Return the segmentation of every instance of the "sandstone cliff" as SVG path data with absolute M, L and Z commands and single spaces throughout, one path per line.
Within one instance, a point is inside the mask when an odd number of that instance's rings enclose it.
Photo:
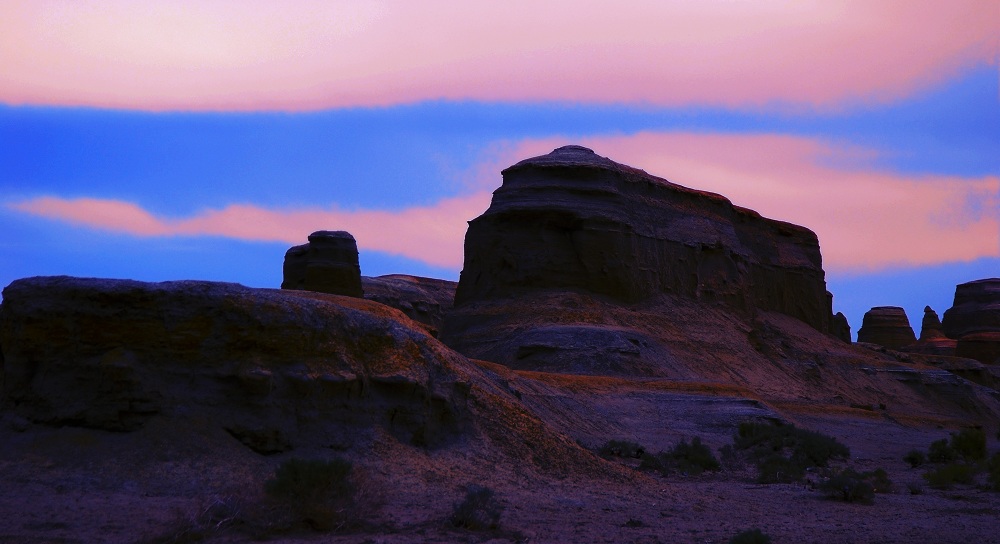
M 490 209 L 470 223 L 465 243 L 465 262 L 456 296 L 456 306 L 513 296 L 528 296 L 538 290 L 555 289 L 593 293 L 631 304 L 666 292 L 710 303 L 720 303 L 737 311 L 772 310 L 791 315 L 826 333 L 830 329 L 831 309 L 827 296 L 818 241 L 814 233 L 802 227 L 761 217 L 758 213 L 736 206 L 720 195 L 690 189 L 615 162 L 580 146 L 565 146 L 547 155 L 521 161 L 503 171 L 504 184 L 495 191 Z

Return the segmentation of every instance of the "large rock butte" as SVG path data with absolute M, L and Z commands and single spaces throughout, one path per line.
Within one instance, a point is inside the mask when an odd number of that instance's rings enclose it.
M 1000 278 L 989 278 L 957 285 L 953 306 L 945 312 L 942 324 L 945 335 L 957 341 L 955 354 L 960 357 L 965 357 L 975 359 L 986 364 L 1000 364 Z
M 581 146 L 563 146 L 546 155 L 524 160 L 504 170 L 502 186 L 494 192 L 492 204 L 484 214 L 470 222 L 465 242 L 465 262 L 456 296 L 456 306 L 552 289 L 593 293 L 629 304 L 666 293 L 722 304 L 737 311 L 772 310 L 793 316 L 824 332 L 831 332 L 832 315 L 817 237 L 810 229 L 783 222 L 767 219 L 716 194 L 690 189 L 600 156 Z
M 362 297 L 363 293 L 356 241 L 350 233 L 343 231 L 317 231 L 308 236 L 308 243 L 290 248 L 286 253 L 283 268 L 282 289 L 303 290 L 357 297 Z
M 864 314 L 862 326 L 858 331 L 858 342 L 877 344 L 892 349 L 897 350 L 916 343 L 916 338 L 904 309 L 900 307 L 888 306 L 882 306 L 873 308 Z

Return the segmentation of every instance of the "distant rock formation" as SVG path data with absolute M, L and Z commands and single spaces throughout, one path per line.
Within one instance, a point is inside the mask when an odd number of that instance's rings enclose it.
M 872 343 L 891 349 L 897 350 L 915 343 L 916 339 L 904 309 L 899 307 L 887 306 L 873 308 L 864 314 L 862 326 L 858 332 L 858 342 Z
M 957 341 L 956 356 L 975 359 L 986 364 L 1000 364 L 1000 278 L 989 278 L 957 285 L 953 306 L 945 312 L 942 324 L 944 332 L 948 337 Z
M 426 325 L 429 332 L 436 337 L 443 323 L 444 315 L 453 306 L 457 282 L 405 275 L 395 274 L 375 277 L 362 277 L 362 284 L 366 299 L 375 301 L 400 310 L 413 320 Z
M 33 422 L 124 431 L 135 430 L 153 416 L 194 417 L 215 423 L 256 452 L 273 453 L 302 445 L 344 448 L 379 426 L 408 444 L 432 445 L 462 430 L 474 366 L 421 331 L 397 311 L 366 300 L 302 291 L 252 289 L 234 284 L 191 281 L 156 283 L 43 276 L 15 281 L 4 290 L 0 314 L 0 344 L 3 358 L 0 405 Z M 492 387 L 480 379 L 478 388 Z
M 564 146 L 547 155 L 524 160 L 502 171 L 504 184 L 495 191 L 490 209 L 470 223 L 465 242 L 465 262 L 456 296 L 456 306 L 553 289 L 586 292 L 631 304 L 666 292 L 726 306 L 739 311 L 772 310 L 796 317 L 821 331 L 830 333 L 832 317 L 816 235 L 804 227 L 764 218 L 754 211 L 736 206 L 720 195 L 690 189 L 613 161 L 581 146 Z
M 947 338 L 943 331 L 942 325 L 936 312 L 930 307 L 926 306 L 924 310 L 924 315 L 922 321 L 920 337 L 916 343 L 905 347 L 904 351 L 915 353 L 919 353 L 933 355 L 954 356 L 956 351 L 956 341 L 952 339 Z
M 343 231 L 318 231 L 309 235 L 307 244 L 292 247 L 286 253 L 284 258 L 282 289 L 302 290 L 357 297 L 362 297 L 363 293 L 356 241 L 350 233 Z

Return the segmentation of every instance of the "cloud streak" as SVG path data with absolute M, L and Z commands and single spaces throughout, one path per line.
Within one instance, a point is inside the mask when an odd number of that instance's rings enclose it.
M 801 2 L 656 2 L 634 1 L 603 8 L 575 1 L 485 3 L 449 1 L 301 0 L 277 3 L 260 0 L 180 2 L 3 0 L 0 22 L 0 103 L 79 106 L 152 110 L 308 110 L 360 106 L 381 106 L 426 100 L 543 101 L 649 104 L 659 106 L 703 105 L 754 108 L 775 103 L 828 107 L 856 100 L 890 100 L 935 83 L 975 64 L 996 64 L 1000 11 L 993 0 L 856 0 Z
M 838 146 L 822 140 L 780 135 L 721 135 L 678 133 L 642 133 L 628 136 L 586 138 L 580 142 L 617 161 L 636 166 L 680 184 L 725 195 L 736 204 L 759 211 L 766 216 L 807 226 L 818 234 L 827 271 L 857 273 L 1000 256 L 1000 177 L 967 178 L 943 176 L 909 176 L 864 168 L 878 156 L 873 150 Z M 469 170 L 471 194 L 397 212 L 372 209 L 275 209 L 245 204 L 204 211 L 186 218 L 161 218 L 132 203 L 110 200 L 40 197 L 7 205 L 21 212 L 77 225 L 138 236 L 220 236 L 243 240 L 302 243 L 309 232 L 322 229 L 349 230 L 357 238 L 360 248 L 400 255 L 440 267 L 461 268 L 466 222 L 486 210 L 500 169 L 526 157 L 543 154 L 570 141 L 560 138 L 499 142 L 487 161 Z

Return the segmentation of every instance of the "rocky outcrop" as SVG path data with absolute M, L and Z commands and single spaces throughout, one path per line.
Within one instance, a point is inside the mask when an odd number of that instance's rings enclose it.
M 1000 364 L 1000 277 L 974 281 L 957 285 L 953 306 L 945 312 L 942 324 L 945 335 L 957 341 L 956 356 L 972 358 L 987 364 Z
M 464 430 L 470 384 L 477 372 L 467 360 L 433 340 L 397 311 L 369 301 L 310 292 L 247 288 L 234 284 L 188 281 L 159 283 L 55 277 L 20 279 L 4 289 L 0 315 L 0 343 L 4 357 L 1 405 L 29 421 L 55 425 L 74 425 L 127 432 L 158 416 L 187 417 L 213 422 L 256 451 L 270 453 L 304 445 L 342 448 L 380 428 L 406 442 L 433 446 Z M 491 386 L 479 377 L 480 389 Z
M 772 310 L 793 316 L 824 332 L 830 332 L 832 313 L 827 295 L 818 242 L 814 233 L 806 228 L 765 218 L 751 210 L 741 208 L 719 195 L 690 189 L 615 162 L 581 146 L 565 146 L 547 155 L 521 161 L 503 171 L 503 185 L 495 191 L 490 209 L 470 223 L 465 242 L 465 262 L 456 296 L 456 306 L 525 295 L 546 290 L 578 291 L 607 297 L 625 303 L 635 303 L 665 293 L 721 304 L 737 311 Z
M 318 231 L 309 235 L 307 244 L 292 247 L 286 253 L 284 258 L 282 289 L 304 290 L 356 297 L 362 297 L 363 293 L 356 241 L 350 233 L 343 231 Z
M 858 332 L 858 342 L 871 343 L 897 350 L 915 343 L 916 339 L 904 309 L 899 307 L 884 306 L 873 308 L 864 314 L 862 326 Z
M 427 330 L 436 337 L 442 325 L 445 314 L 453 305 L 457 283 L 452 281 L 395 274 L 375 277 L 362 277 L 362 285 L 366 299 L 375 301 L 400 310 L 413 320 L 425 325 Z
M 846 316 L 841 312 L 839 312 L 833 316 L 830 327 L 830 334 L 839 339 L 847 343 L 852 342 L 851 330 L 850 325 Z
M 924 315 L 922 321 L 920 337 L 916 343 L 905 347 L 904 350 L 910 353 L 916 353 L 932 355 L 950 356 L 954 356 L 956 352 L 956 341 L 945 336 L 941 323 L 936 312 L 931 307 L 926 306 L 924 310 Z

